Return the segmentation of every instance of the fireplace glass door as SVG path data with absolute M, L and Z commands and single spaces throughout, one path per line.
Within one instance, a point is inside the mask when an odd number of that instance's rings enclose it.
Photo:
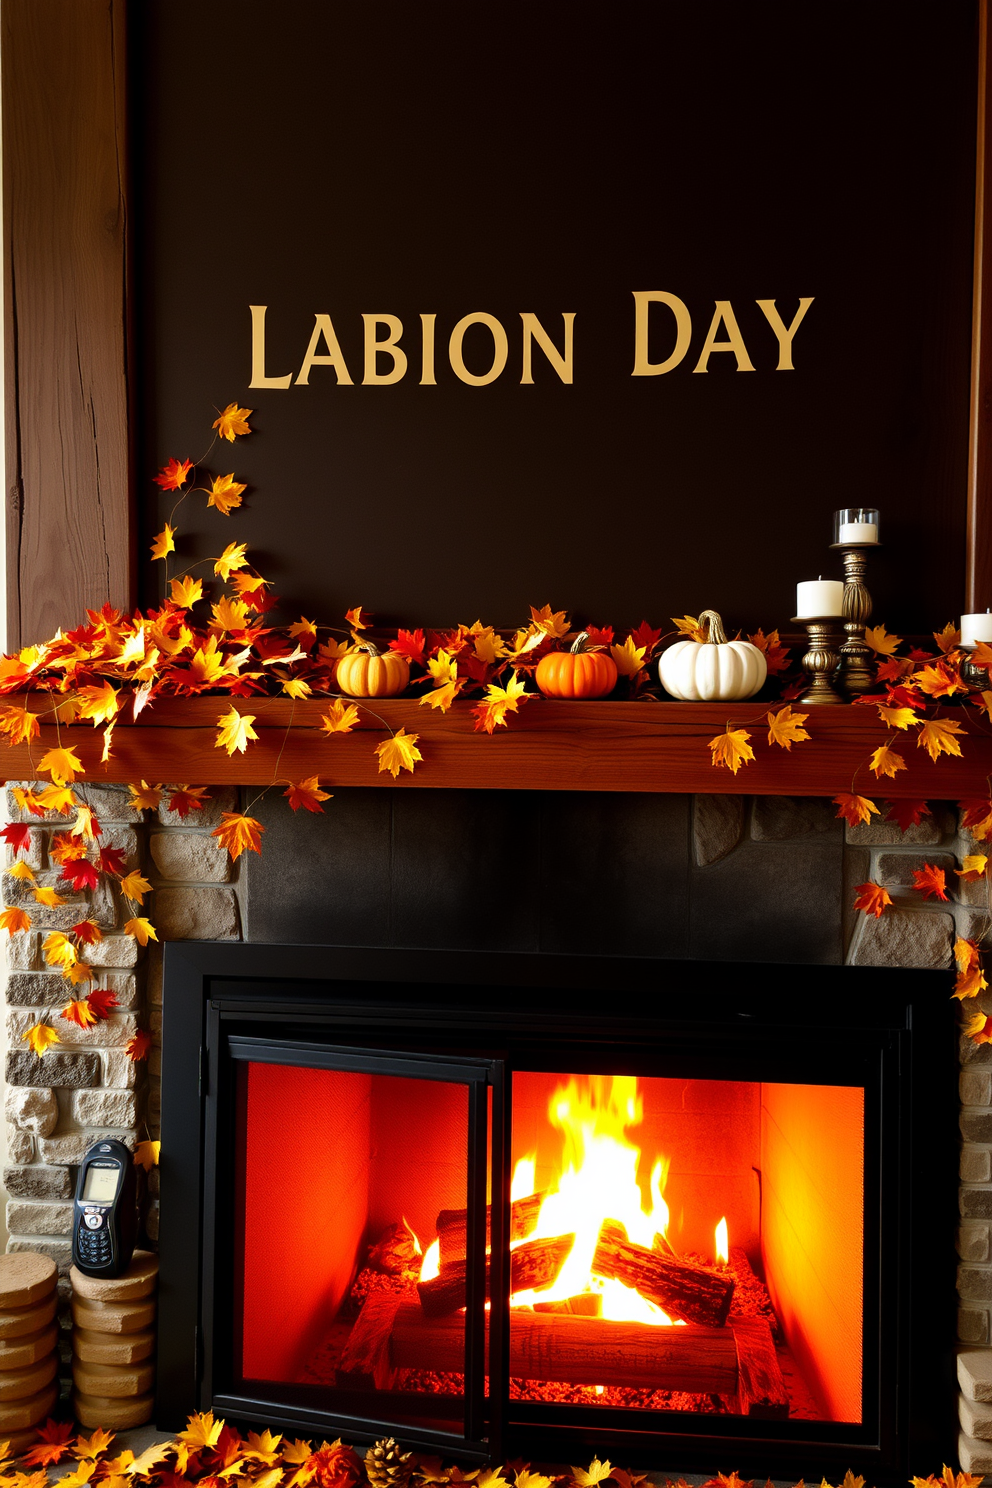
M 221 1280 L 215 1305 L 230 1312 L 233 1345 L 228 1368 L 220 1357 L 213 1364 L 222 1391 L 246 1407 L 253 1400 L 274 1400 L 303 1421 L 327 1415 L 365 1430 L 402 1431 L 405 1439 L 473 1446 L 483 1435 L 487 1365 L 485 1356 L 486 1208 L 489 1166 L 489 1064 L 235 1038 L 229 1040 L 233 1154 L 231 1234 L 235 1262 L 228 1289 Z M 447 1215 L 449 1244 L 459 1255 L 439 1283 L 434 1322 L 444 1355 L 404 1366 L 405 1338 L 423 1314 L 417 1284 L 425 1288 L 438 1254 L 437 1216 Z

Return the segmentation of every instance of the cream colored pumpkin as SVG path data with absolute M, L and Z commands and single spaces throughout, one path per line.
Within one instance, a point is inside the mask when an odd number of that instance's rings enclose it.
M 720 616 L 714 611 L 703 611 L 699 618 L 700 627 L 708 620 L 707 640 L 703 642 L 687 639 L 675 643 L 663 652 L 659 660 L 659 678 L 666 691 L 677 699 L 701 701 L 745 700 L 758 692 L 766 680 L 767 668 L 763 652 L 747 641 L 727 641 Z

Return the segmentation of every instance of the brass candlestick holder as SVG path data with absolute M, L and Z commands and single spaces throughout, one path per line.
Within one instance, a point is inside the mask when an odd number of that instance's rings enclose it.
M 848 695 L 865 694 L 875 685 L 871 664 L 872 652 L 864 639 L 865 629 L 872 612 L 872 601 L 864 581 L 868 550 L 878 547 L 879 515 L 876 509 L 853 508 L 835 512 L 835 540 L 831 547 L 841 552 L 844 569 L 844 628 L 847 637 L 840 649 L 839 684 Z
M 807 630 L 809 638 L 809 648 L 802 658 L 801 664 L 810 682 L 808 690 L 800 700 L 804 704 L 824 703 L 831 704 L 843 703 L 844 699 L 834 688 L 832 678 L 838 666 L 839 656 L 836 647 L 841 619 L 836 616 L 823 617 L 794 617 L 792 623 L 803 626 Z

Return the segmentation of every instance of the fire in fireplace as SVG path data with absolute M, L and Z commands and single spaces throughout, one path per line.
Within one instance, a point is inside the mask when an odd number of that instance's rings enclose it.
M 217 1408 L 229 1415 L 362 1437 L 394 1432 L 410 1442 L 477 1455 L 517 1449 L 554 1458 L 572 1444 L 711 1471 L 714 1450 L 798 1475 L 871 1460 L 877 1481 L 901 1473 L 913 1439 L 953 1440 L 953 1387 L 936 1384 L 952 1348 L 934 1329 L 951 1313 L 953 1250 L 937 1236 L 922 1263 L 915 1219 L 914 1175 L 929 1161 L 927 1207 L 946 1179 L 927 1155 L 953 1131 L 953 1110 L 913 1103 L 918 1061 L 951 1062 L 954 1036 L 931 1021 L 945 991 L 940 974 L 813 968 L 819 1002 L 783 998 L 789 968 L 769 968 L 764 995 L 710 997 L 702 1020 L 682 992 L 706 976 L 698 964 L 331 950 L 226 946 L 169 946 L 165 1022 L 162 1264 L 166 1297 L 161 1366 L 166 1409 Z M 181 1394 L 179 1363 L 190 1325 L 200 1350 L 197 1399 Z M 177 1227 L 173 1207 L 194 1196 L 203 1234 Z M 195 1253 L 203 1288 L 192 1306 L 178 1284 Z M 188 1085 L 202 1049 L 206 1074 L 202 1099 Z M 943 1079 L 928 1069 L 927 1102 Z

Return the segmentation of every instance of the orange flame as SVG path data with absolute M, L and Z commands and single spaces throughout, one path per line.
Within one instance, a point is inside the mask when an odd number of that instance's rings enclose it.
M 665 1235 L 670 1217 L 663 1195 L 670 1159 L 661 1157 L 653 1165 L 649 1183 L 651 1207 L 647 1206 L 636 1174 L 641 1150 L 627 1139 L 625 1131 L 643 1120 L 643 1104 L 633 1076 L 572 1076 L 567 1086 L 558 1086 L 548 1105 L 550 1123 L 562 1133 L 563 1147 L 557 1186 L 542 1204 L 536 1228 L 527 1239 L 575 1234 L 574 1244 L 554 1284 L 545 1290 L 515 1293 L 511 1300 L 514 1307 L 568 1298 L 591 1291 L 601 1295 L 603 1317 L 669 1326 L 673 1321 L 663 1310 L 620 1282 L 593 1276 L 591 1266 L 600 1228 L 607 1217 L 623 1223 L 632 1242 L 651 1248 L 655 1235 Z M 534 1158 L 530 1156 L 516 1163 L 510 1194 L 515 1200 L 536 1192 Z

